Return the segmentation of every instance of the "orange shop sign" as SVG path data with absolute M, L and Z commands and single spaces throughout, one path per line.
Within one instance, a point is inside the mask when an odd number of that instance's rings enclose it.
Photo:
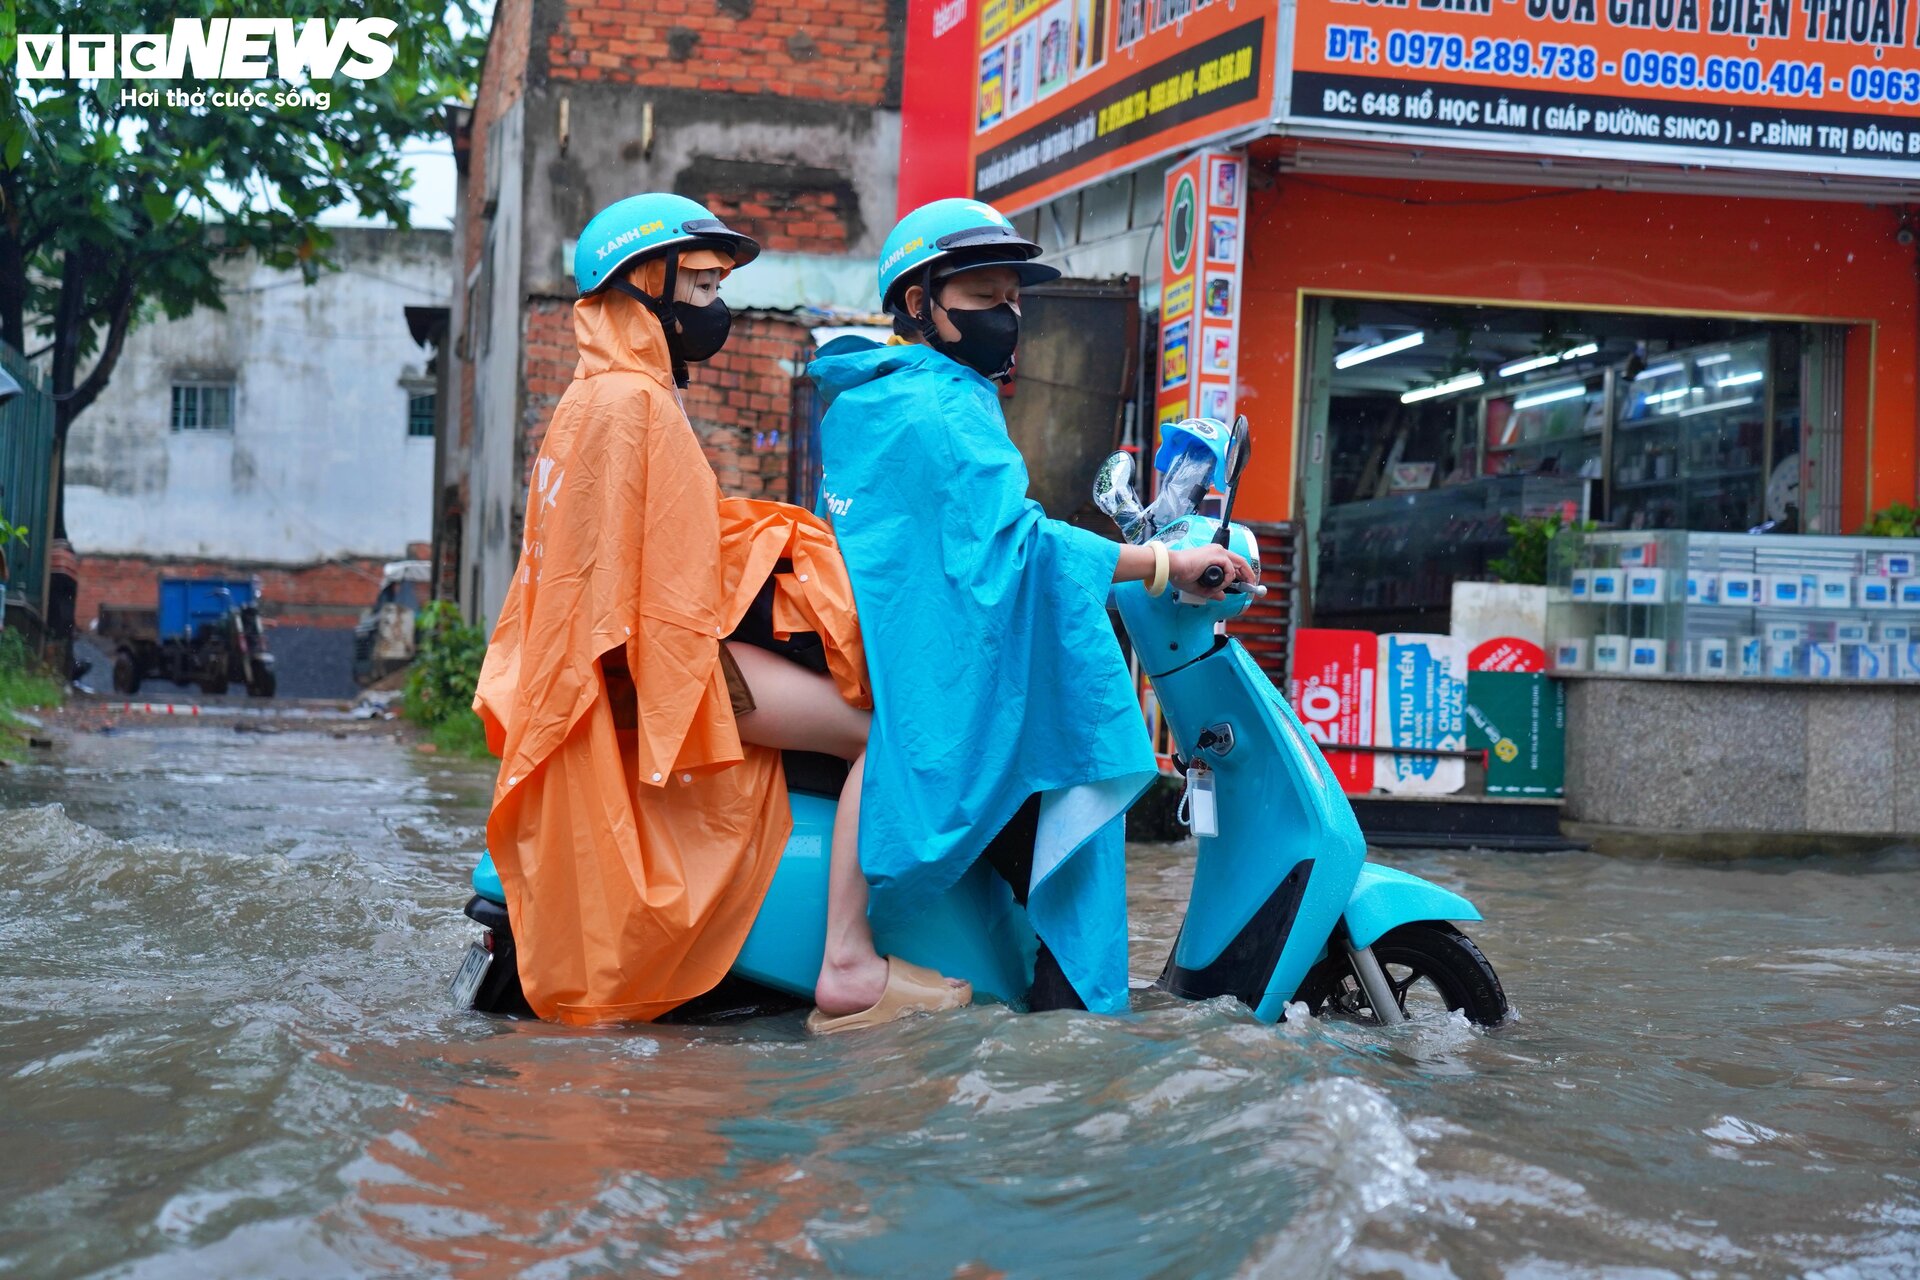
M 1920 172 L 1920 0 L 1344 0 L 1298 0 L 1285 118 L 1292 121 L 1468 141 L 1543 152 L 1616 155 L 1715 164 L 1891 174 Z
M 1273 106 L 1277 5 L 1224 0 L 980 0 L 976 29 L 971 184 L 974 195 L 1009 210 L 1027 207 L 1110 173 L 1270 119 Z M 949 67 L 926 67 L 924 75 L 952 74 Z

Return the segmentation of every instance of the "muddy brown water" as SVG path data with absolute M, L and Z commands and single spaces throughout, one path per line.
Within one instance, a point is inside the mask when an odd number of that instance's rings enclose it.
M 1708 866 L 1567 854 L 1401 853 L 1386 859 L 1467 893 L 1489 917 L 1471 931 L 1500 970 L 1519 1016 L 1492 1034 L 1437 1016 L 1389 1032 L 1318 1021 L 1264 1027 L 1228 1001 L 1188 1006 L 1142 990 L 1132 1017 L 1018 1016 L 993 1006 L 825 1042 L 803 1037 L 797 1016 L 736 1027 L 570 1031 L 451 1012 L 442 992 L 471 930 L 458 913 L 491 777 L 484 768 L 420 756 L 401 741 L 204 726 L 80 734 L 0 782 L 0 1275 L 27 1277 L 583 1276 L 1468 1277 L 1819 1276 L 1835 1280 L 1920 1274 L 1920 856 Z M 1155 973 L 1178 921 L 1191 851 L 1143 845 L 1130 853 L 1137 975 Z

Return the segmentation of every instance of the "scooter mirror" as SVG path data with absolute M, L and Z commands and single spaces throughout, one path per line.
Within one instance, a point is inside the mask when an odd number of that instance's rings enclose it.
M 1135 464 L 1132 455 L 1124 451 L 1115 451 L 1103 464 L 1095 479 L 1092 493 L 1096 506 L 1112 518 L 1130 542 L 1141 526 L 1144 511 L 1133 486 Z
M 1228 445 L 1226 490 L 1222 518 L 1214 540 L 1218 546 L 1230 547 L 1232 514 L 1239 480 L 1250 455 L 1250 428 L 1244 414 L 1236 418 Z

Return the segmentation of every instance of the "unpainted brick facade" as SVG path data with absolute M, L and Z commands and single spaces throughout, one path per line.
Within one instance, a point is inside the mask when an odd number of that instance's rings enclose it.
M 801 9 L 754 0 L 599 0 L 570 5 L 547 43 L 551 78 L 740 94 L 765 94 L 873 105 L 881 100 L 889 78 L 885 50 L 891 38 L 889 6 L 882 0 L 829 0 Z

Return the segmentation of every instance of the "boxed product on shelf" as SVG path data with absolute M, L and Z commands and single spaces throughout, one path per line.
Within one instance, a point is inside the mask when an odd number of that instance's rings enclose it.
M 1741 677 L 1758 677 L 1764 673 L 1764 643 L 1761 638 L 1754 636 L 1742 636 L 1737 638 L 1738 673 Z
M 1718 599 L 1722 604 L 1748 606 L 1759 603 L 1761 596 L 1761 589 L 1758 578 L 1749 571 L 1732 571 L 1719 574 Z
M 1641 674 L 1660 674 L 1666 672 L 1666 642 L 1660 639 L 1648 638 L 1635 638 L 1629 643 L 1629 671 Z
M 1622 570 L 1611 568 L 1596 568 L 1591 571 L 1591 597 L 1594 602 L 1612 603 L 1622 601 L 1625 597 L 1624 574 Z
M 1842 572 L 1821 571 L 1813 575 L 1816 593 L 1813 603 L 1822 608 L 1835 609 L 1846 609 L 1852 606 L 1852 575 Z
M 1714 604 L 1719 602 L 1719 592 L 1720 574 L 1708 571 L 1690 571 L 1686 574 L 1685 587 L 1685 601 L 1690 604 Z
M 1915 638 L 1916 632 L 1914 625 L 1902 619 L 1874 622 L 1872 639 L 1884 642 L 1903 644 Z
M 1835 639 L 1843 643 L 1864 643 L 1872 640 L 1872 624 L 1864 619 L 1844 619 L 1834 623 Z
M 1764 579 L 1765 601 L 1769 606 L 1799 608 L 1805 601 L 1805 582 L 1801 574 L 1796 572 L 1766 574 Z
M 1920 576 L 1894 579 L 1894 595 L 1897 606 L 1903 609 L 1920 609 Z
M 1889 664 L 1893 677 L 1903 679 L 1920 679 L 1920 639 L 1910 639 L 1906 642 L 1890 644 L 1890 660 Z
M 1569 584 L 1570 596 L 1575 603 L 1586 603 L 1591 599 L 1592 569 L 1579 569 L 1572 573 Z
M 1855 575 L 1855 607 L 1878 609 L 1894 608 L 1893 579 L 1868 575 Z
M 1798 645 L 1807 639 L 1807 624 L 1794 621 L 1773 620 L 1764 624 L 1762 634 L 1768 644 Z
M 1770 677 L 1783 678 L 1805 674 L 1800 661 L 1800 646 L 1796 644 L 1767 643 L 1765 647 L 1765 665 L 1764 674 Z
M 1843 675 L 1841 647 L 1836 641 L 1813 641 L 1806 645 L 1807 674 L 1814 678 L 1835 678 Z
M 1629 662 L 1628 648 L 1630 637 L 1618 634 L 1601 634 L 1593 637 L 1593 669 L 1597 672 L 1627 672 Z
M 1866 679 L 1880 679 L 1891 677 L 1891 646 L 1883 643 L 1870 642 L 1844 645 L 1847 655 L 1847 674 L 1855 678 Z
M 1732 649 L 1731 642 L 1724 638 L 1706 638 L 1696 642 L 1693 670 L 1694 674 L 1725 675 L 1729 673 L 1729 662 Z
M 1665 603 L 1667 599 L 1667 579 L 1666 570 L 1658 568 L 1636 568 L 1625 571 L 1626 601 L 1633 604 L 1650 604 Z
M 1589 641 L 1584 636 L 1562 640 L 1553 650 L 1553 664 L 1556 670 L 1565 671 L 1588 671 L 1589 651 Z
M 1916 571 L 1916 564 L 1920 562 L 1920 557 L 1909 551 L 1890 551 L 1880 554 L 1878 570 L 1882 575 L 1897 577 L 1914 575 Z

